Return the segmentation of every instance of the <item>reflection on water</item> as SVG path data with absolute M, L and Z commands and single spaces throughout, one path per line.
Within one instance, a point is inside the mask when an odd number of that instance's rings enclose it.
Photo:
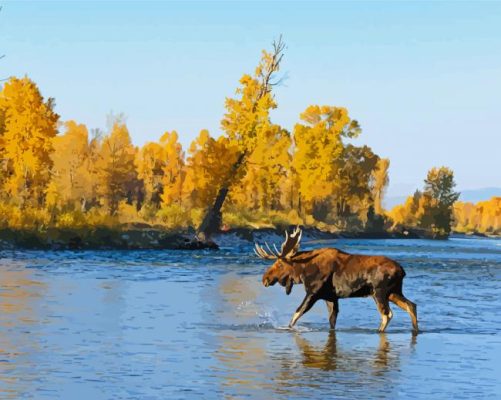
M 20 269 L 0 269 L 0 384 L 0 396 L 15 398 L 17 393 L 9 388 L 12 384 L 19 384 L 23 391 L 30 391 L 30 380 L 23 377 L 22 373 L 24 365 L 36 362 L 35 355 L 40 349 L 40 335 L 38 326 L 48 321 L 40 320 L 37 309 L 39 302 L 46 290 L 46 285 L 33 278 L 33 272 L 22 268 Z
M 273 392 L 275 396 L 292 397 L 298 390 L 304 391 L 308 388 L 319 389 L 334 384 L 341 376 L 351 376 L 354 388 L 344 387 L 357 393 L 360 388 L 359 384 L 371 384 L 371 376 L 379 378 L 372 382 L 379 382 L 380 390 L 387 391 L 386 382 L 383 375 L 399 368 L 400 356 L 405 350 L 405 346 L 400 345 L 393 348 L 386 334 L 378 334 L 377 344 L 370 340 L 364 343 L 364 336 L 357 335 L 360 341 L 356 346 L 342 345 L 335 332 L 331 331 L 315 335 L 315 339 L 325 338 L 324 344 L 307 338 L 311 335 L 295 332 L 285 335 L 262 335 L 249 339 L 246 334 L 236 335 L 221 334 L 218 338 L 220 343 L 215 353 L 218 362 L 213 370 L 215 376 L 221 379 L 221 392 L 233 396 L 250 396 L 259 389 Z M 409 335 L 408 347 L 416 344 L 415 336 Z M 343 384 L 342 380 L 337 384 Z
M 219 252 L 30 252 L 0 253 L 0 398 L 72 399 L 103 399 L 126 398 L 154 399 L 215 398 L 398 398 L 497 398 L 500 392 L 501 322 L 499 288 L 501 276 L 501 247 L 499 241 L 470 239 L 445 242 L 348 240 L 329 243 L 350 251 L 390 255 L 406 267 L 405 293 L 418 304 L 422 334 L 413 337 L 408 314 L 393 308 L 394 317 L 386 334 L 377 334 L 379 316 L 371 299 L 341 300 L 337 332 L 329 331 L 325 305 L 321 302 L 303 317 L 295 330 L 286 329 L 290 317 L 304 296 L 303 288 L 296 285 L 289 297 L 281 287 L 264 288 L 259 280 L 266 264 L 248 255 L 250 248 L 228 248 Z
M 281 368 L 275 380 L 280 385 L 276 393 L 289 397 L 300 391 L 307 395 L 309 389 L 323 392 L 332 390 L 333 385 L 337 385 L 336 393 L 343 393 L 347 397 L 357 397 L 365 393 L 382 393 L 389 394 L 390 390 L 385 375 L 399 369 L 400 356 L 404 349 L 401 345 L 392 348 L 391 343 L 386 334 L 378 334 L 377 343 L 371 339 L 358 335 L 358 343 L 348 343 L 338 338 L 339 334 L 332 332 L 322 332 L 322 336 L 326 338 L 325 343 L 317 343 L 308 339 L 308 334 L 294 334 L 294 339 L 298 352 L 298 357 L 291 357 L 291 353 L 284 353 L 279 356 Z M 414 339 L 409 335 L 409 342 L 414 344 Z
M 331 371 L 338 370 L 355 372 L 364 368 L 366 364 L 373 368 L 375 373 L 379 371 L 384 372 L 387 368 L 391 359 L 393 362 L 391 367 L 396 367 L 395 363 L 397 359 L 390 356 L 390 344 L 385 333 L 379 334 L 379 340 L 377 348 L 374 350 L 365 348 L 363 352 L 363 358 L 360 351 L 344 352 L 342 349 L 338 350 L 336 335 L 335 331 L 329 331 L 326 343 L 323 347 L 318 348 L 306 339 L 304 335 L 296 334 L 295 340 L 302 355 L 302 366 L 309 368 L 318 368 L 327 371 Z

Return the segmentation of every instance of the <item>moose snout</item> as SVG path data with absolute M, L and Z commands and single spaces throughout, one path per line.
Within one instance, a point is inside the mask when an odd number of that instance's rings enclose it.
M 271 279 L 267 277 L 263 277 L 263 284 L 265 287 L 272 286 L 277 282 L 277 279 L 275 278 Z

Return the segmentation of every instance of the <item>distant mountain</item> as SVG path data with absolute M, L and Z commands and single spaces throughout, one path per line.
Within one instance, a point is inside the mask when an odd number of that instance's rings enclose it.
M 491 187 L 486 188 L 461 190 L 460 191 L 460 201 L 476 203 L 480 201 L 488 200 L 496 196 L 501 198 L 501 188 Z M 413 195 L 413 192 L 407 195 L 397 196 L 389 196 L 385 198 L 383 202 L 385 209 L 390 210 L 395 206 L 404 203 L 408 196 Z
M 501 188 L 490 187 L 488 188 L 475 189 L 465 190 L 461 190 L 460 200 L 463 201 L 476 203 L 476 202 L 488 200 L 495 196 L 497 197 L 501 197 Z

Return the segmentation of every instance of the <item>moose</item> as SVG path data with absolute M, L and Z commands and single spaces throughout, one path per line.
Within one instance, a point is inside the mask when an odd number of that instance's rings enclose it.
M 301 316 L 310 310 L 317 300 L 324 300 L 328 307 L 330 328 L 335 329 L 337 317 L 339 310 L 338 299 L 373 296 L 381 318 L 379 332 L 384 332 L 393 315 L 388 303 L 391 301 L 410 315 L 414 333 L 418 333 L 418 326 L 416 305 L 405 297 L 402 292 L 403 279 L 405 275 L 404 269 L 396 262 L 385 256 L 376 256 L 352 254 L 333 248 L 324 248 L 307 251 L 299 251 L 302 232 L 298 227 L 290 234 L 285 231 L 285 240 L 281 246 L 280 252 L 275 245 L 273 251 L 265 241 L 266 250 L 256 242 L 254 250 L 257 256 L 263 259 L 276 260 L 272 266 L 264 273 L 262 280 L 265 287 L 272 286 L 277 283 L 284 287 L 287 295 L 291 293 L 294 284 L 303 284 L 306 292 L 305 298 L 297 309 L 288 326 L 293 327 Z

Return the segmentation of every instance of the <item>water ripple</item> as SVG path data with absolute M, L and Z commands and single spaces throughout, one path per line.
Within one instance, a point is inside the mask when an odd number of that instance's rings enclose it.
M 0 251 L 0 398 L 120 399 L 127 398 L 155 399 L 200 398 L 360 398 L 369 396 L 375 398 L 497 398 L 500 392 L 501 322 L 500 312 L 501 242 L 490 239 L 454 238 L 446 242 L 419 240 L 343 240 L 311 242 L 304 247 L 335 246 L 350 252 L 387 255 L 401 262 L 407 273 L 404 288 L 406 295 L 418 304 L 421 334 L 412 336 L 409 315 L 394 307 L 394 317 L 386 334 L 377 334 L 378 314 L 371 298 L 341 300 L 337 332 L 329 331 L 325 306 L 319 303 L 291 330 L 287 322 L 305 293 L 300 286 L 295 286 L 290 296 L 286 296 L 282 287 L 264 288 L 260 283 L 261 274 L 269 263 L 255 258 L 251 253 L 252 244 L 243 242 L 234 248 L 227 246 L 220 251 L 82 251 L 78 252 Z

